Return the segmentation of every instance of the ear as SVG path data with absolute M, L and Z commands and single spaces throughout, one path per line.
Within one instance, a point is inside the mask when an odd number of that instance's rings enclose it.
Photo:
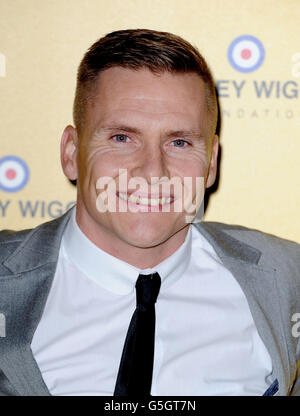
M 77 158 L 78 139 L 77 132 L 75 128 L 70 125 L 68 125 L 64 130 L 61 141 L 61 163 L 65 176 L 71 180 L 77 179 L 78 175 L 77 163 L 76 156 Z
M 212 142 L 211 153 L 209 169 L 207 178 L 206 187 L 207 188 L 213 185 L 215 181 L 217 172 L 217 165 L 218 153 L 219 143 L 218 136 L 216 135 L 215 134 Z

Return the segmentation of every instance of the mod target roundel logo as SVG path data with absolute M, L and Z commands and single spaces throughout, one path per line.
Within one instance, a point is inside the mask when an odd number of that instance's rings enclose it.
M 246 73 L 255 71 L 261 66 L 264 60 L 265 55 L 265 51 L 263 45 L 260 40 L 253 36 L 249 35 L 243 35 L 234 39 L 230 45 L 228 49 L 228 59 L 232 67 L 238 71 Z
M 16 156 L 11 155 L 0 158 L 0 190 L 7 192 L 17 192 L 24 188 L 28 182 L 29 178 L 29 168 L 24 160 Z

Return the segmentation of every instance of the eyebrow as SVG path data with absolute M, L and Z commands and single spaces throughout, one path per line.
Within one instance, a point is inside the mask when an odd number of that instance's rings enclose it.
M 105 131 L 121 131 L 139 134 L 142 132 L 139 129 L 132 127 L 124 125 L 116 124 L 111 124 L 113 125 L 105 126 L 100 126 L 96 128 L 95 133 L 96 134 Z
M 112 125 L 104 126 L 100 126 L 95 130 L 95 134 L 98 134 L 104 131 L 105 132 L 109 132 L 120 131 L 130 133 L 139 134 L 143 133 L 139 129 L 134 127 L 121 124 L 110 124 Z M 200 131 L 190 130 L 169 130 L 165 132 L 166 136 L 170 137 L 174 136 L 178 137 L 195 138 L 203 138 L 204 136 Z

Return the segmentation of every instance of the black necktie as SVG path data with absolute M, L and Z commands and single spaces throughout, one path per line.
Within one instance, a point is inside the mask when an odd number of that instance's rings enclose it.
M 137 305 L 129 326 L 123 350 L 114 393 L 114 396 L 150 396 L 152 380 L 154 351 L 155 329 L 155 304 L 159 291 L 161 283 L 160 277 L 158 273 L 146 275 L 139 274 L 136 284 L 136 300 Z

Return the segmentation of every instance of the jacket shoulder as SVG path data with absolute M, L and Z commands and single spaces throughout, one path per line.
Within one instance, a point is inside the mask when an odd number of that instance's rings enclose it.
M 33 230 L 34 229 L 26 229 L 18 231 L 11 230 L 7 229 L 0 231 L 0 263 L 2 263 L 10 254 L 14 252 L 17 248 L 27 237 Z
M 5 229 L 0 231 L 0 244 L 5 244 L 7 240 L 7 242 L 19 241 L 23 241 L 26 236 L 34 229 L 32 228 L 30 229 L 26 229 L 17 231 L 15 230 Z
M 280 263 L 281 261 L 288 262 L 293 262 L 300 268 L 300 245 L 296 242 L 268 233 L 258 230 L 239 225 L 216 222 L 205 222 L 208 227 L 225 233 L 236 239 L 254 247 L 262 252 L 264 258 L 273 258 L 274 263 Z
M 290 244 L 296 248 L 296 247 L 300 248 L 300 244 L 294 241 L 280 237 L 279 236 L 256 229 L 240 225 L 234 224 L 230 224 L 218 222 L 212 222 L 208 221 L 204 223 L 208 225 L 223 231 L 228 232 L 233 235 L 235 234 L 238 236 L 244 235 L 248 237 L 253 236 L 258 239 L 268 239 L 275 243 Z

